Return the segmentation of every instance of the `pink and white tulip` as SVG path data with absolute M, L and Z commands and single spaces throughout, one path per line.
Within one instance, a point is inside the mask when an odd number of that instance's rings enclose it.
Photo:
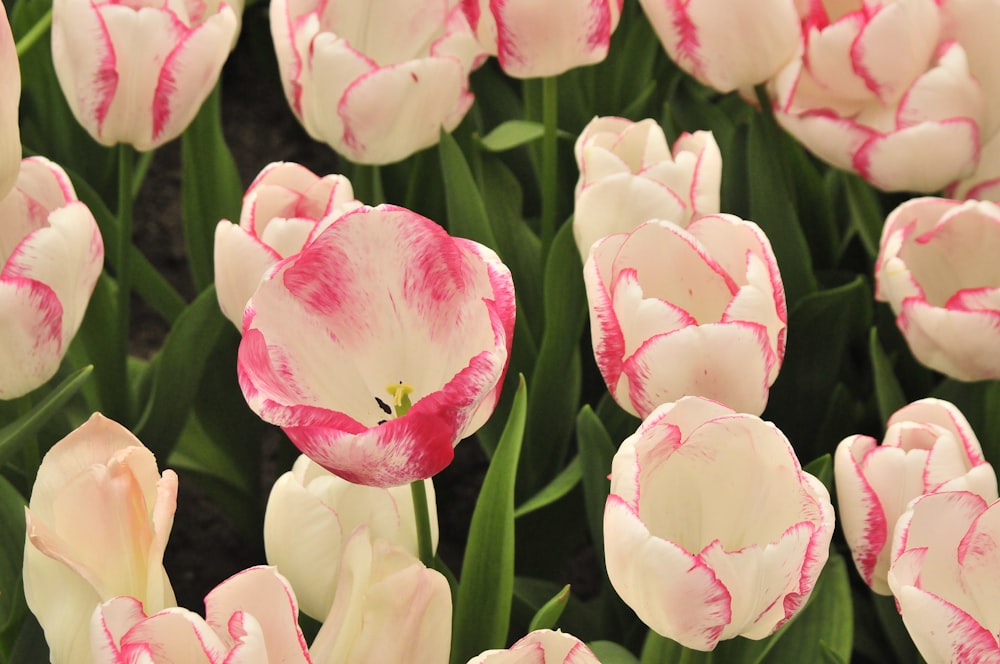
M 893 540 L 893 562 L 888 574 L 888 583 L 894 595 L 905 625 L 919 652 L 928 664 L 961 663 L 983 663 L 1000 661 L 1000 647 L 997 636 L 997 598 L 1000 594 L 1000 501 L 989 502 L 971 492 L 944 492 L 926 495 L 913 502 L 898 523 Z
M 915 357 L 925 365 L 959 380 L 970 381 L 1000 378 L 1000 278 L 996 258 L 1000 249 L 1000 207 L 990 202 L 960 201 L 928 197 L 908 200 L 893 211 L 886 219 L 875 269 L 875 299 L 891 304 L 898 325 Z
M 631 232 L 641 223 L 653 219 L 667 219 L 683 227 L 699 216 L 719 213 L 722 163 L 721 153 L 711 132 L 701 131 L 681 135 L 671 149 L 661 128 L 652 118 L 636 122 L 616 117 L 595 117 L 584 129 L 575 143 L 575 155 L 580 174 L 575 191 L 574 234 L 581 257 L 585 261 L 594 242 L 608 235 Z
M 474 242 L 449 236 L 434 222 L 401 207 L 383 206 L 349 211 L 298 253 L 277 265 L 261 283 L 246 309 L 238 361 L 239 381 L 250 407 L 268 422 L 281 426 L 303 453 L 332 472 L 354 483 L 388 487 L 430 477 L 451 463 L 454 445 L 484 424 L 496 405 L 509 358 L 515 317 L 515 297 L 510 272 L 493 251 Z
M 474 102 L 468 79 L 470 72 L 481 64 L 485 56 L 456 0 L 409 1 L 405 0 L 381 0 L 366 2 L 351 0 L 277 0 L 270 4 L 271 29 L 285 94 L 294 114 L 312 138 L 328 143 L 337 152 L 357 163 L 380 164 L 395 162 L 438 142 L 441 130 L 453 131 Z
M 989 502 L 998 498 L 997 479 L 992 467 L 984 458 L 978 440 L 962 413 L 949 402 L 928 398 L 910 404 L 895 412 L 888 420 L 886 434 L 880 446 L 873 437 L 857 435 L 846 438 L 838 445 L 834 459 L 835 475 L 841 525 L 859 573 L 875 592 L 888 595 L 890 591 L 886 578 L 890 563 L 890 545 L 894 527 L 910 501 L 922 495 L 946 491 L 971 491 Z
M 515 643 L 508 649 L 486 651 L 469 661 L 468 664 L 520 664 L 525 661 L 534 664 L 600 664 L 598 659 L 586 645 L 574 636 L 558 631 L 545 629 L 533 631 Z
M 418 559 L 402 548 L 383 540 L 375 541 L 362 525 L 348 538 L 341 561 L 337 590 L 330 610 L 309 651 L 315 664 L 366 664 L 376 662 L 405 662 L 409 664 L 447 664 L 450 650 L 452 609 L 451 594 L 447 580 L 439 572 L 425 567 Z
M 0 265 L 0 367 L 0 399 L 11 399 L 24 395 L 45 383 L 55 374 L 72 340 L 79 328 L 103 265 L 103 242 L 95 220 L 88 208 L 78 199 L 67 175 L 58 165 L 40 156 L 22 160 L 14 189 L 0 201 Z
M 235 664 L 239 663 L 280 664 L 311 663 L 304 637 L 298 625 L 298 611 L 294 594 L 284 579 L 271 567 L 258 566 L 247 569 L 222 582 L 205 597 L 206 618 L 182 608 L 170 608 L 148 615 L 139 601 L 134 597 L 120 596 L 103 603 L 94 611 L 90 626 L 92 656 L 94 664 L 118 664 L 124 662 L 141 662 L 145 664 Z
M 506 0 L 502 2 L 487 0 L 461 0 L 462 7 L 481 44 L 490 54 L 498 57 L 499 64 L 505 73 L 516 78 L 529 78 L 555 76 L 573 68 L 598 63 L 606 58 L 611 37 L 619 21 L 624 0 Z
M 146 0 L 122 3 L 111 0 L 55 0 L 53 5 L 52 56 L 57 78 L 75 118 L 99 144 L 109 146 L 127 142 L 140 151 L 151 150 L 177 137 L 188 126 L 215 85 L 237 35 L 242 4 L 235 7 L 222 0 L 184 0 L 168 3 Z
M 643 418 L 661 404 L 689 395 L 706 396 L 742 412 L 758 414 L 764 410 L 770 388 L 777 376 L 784 355 L 787 315 L 783 287 L 774 256 L 767 238 L 756 224 L 731 215 L 708 215 L 695 220 L 686 229 L 668 221 L 649 221 L 627 234 L 612 235 L 594 243 L 584 268 L 595 359 L 613 398 L 626 410 Z
M 95 413 L 87 422 L 54 445 L 44 457 L 36 477 L 26 515 L 27 526 L 23 570 L 24 591 L 27 604 L 43 628 L 54 664 L 82 664 L 89 649 L 89 622 L 96 607 L 119 595 L 129 595 L 149 613 L 175 605 L 175 598 L 162 562 L 176 507 L 177 475 L 166 469 L 160 477 L 153 454 L 124 427 Z
M 216 227 L 214 253 L 216 289 L 221 311 L 240 329 L 245 306 L 267 271 L 281 260 L 296 253 L 344 213 L 362 205 L 355 198 L 350 181 L 342 175 L 317 176 L 305 167 L 294 163 L 276 162 L 268 165 L 258 174 L 245 193 L 238 226 L 224 219 Z
M 803 20 L 804 44 L 800 54 L 773 79 L 771 90 L 779 123 L 819 157 L 839 168 L 856 172 L 878 188 L 889 191 L 906 190 L 925 192 L 938 191 L 952 181 L 969 176 L 976 165 L 983 140 L 991 134 L 997 120 L 989 110 L 991 92 L 975 74 L 982 69 L 970 61 L 970 52 L 954 37 L 943 4 L 933 0 L 898 0 L 890 2 L 835 1 L 811 2 Z
M 383 540 L 400 547 L 414 556 L 418 556 L 418 541 L 411 490 L 409 485 L 385 489 L 351 483 L 327 471 L 304 455 L 300 456 L 291 470 L 278 478 L 271 490 L 266 509 L 263 528 L 264 541 L 268 562 L 276 567 L 290 583 L 304 613 L 320 621 L 329 613 L 338 584 L 340 560 L 348 539 L 357 528 L 364 526 L 372 540 Z M 436 546 L 438 533 L 436 509 L 432 481 L 424 480 L 428 499 L 432 544 Z
M 6 12 L 0 13 L 0 199 L 4 198 L 12 189 L 17 179 L 20 168 L 22 150 L 21 149 L 18 117 L 21 86 L 19 62 L 13 37 Z
M 820 481 L 802 470 L 789 442 L 774 425 L 700 397 L 686 397 L 656 409 L 622 445 L 612 462 L 611 487 L 604 514 L 604 539 L 608 576 L 617 593 L 651 629 L 692 649 L 713 650 L 719 641 L 739 636 L 760 640 L 777 630 L 804 606 L 826 561 L 835 521 L 828 492 Z
M 669 56 L 678 66 L 704 84 L 723 92 L 752 87 L 769 79 L 794 57 L 800 44 L 800 30 L 795 0 L 768 0 L 750 3 L 731 2 L 727 0 L 640 0 L 641 5 Z

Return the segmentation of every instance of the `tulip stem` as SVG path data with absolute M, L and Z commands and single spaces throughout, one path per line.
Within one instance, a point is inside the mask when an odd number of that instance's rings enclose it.
M 120 399 L 116 406 L 114 418 L 123 424 L 130 425 L 130 391 L 127 371 L 129 350 L 131 276 L 131 254 L 133 215 L 133 182 L 135 153 L 130 144 L 120 143 L 118 147 L 119 156 L 118 209 L 117 207 L 119 236 L 118 240 L 117 285 L 118 337 L 117 372 L 121 387 L 118 392 Z
M 540 227 L 543 261 L 545 260 L 556 232 L 558 185 L 557 134 L 558 130 L 558 79 L 554 76 L 542 78 L 542 115 L 544 131 L 542 139 L 541 168 L 541 222 Z
M 45 14 L 32 26 L 30 30 L 21 37 L 17 42 L 15 47 L 16 55 L 20 58 L 35 44 L 51 25 L 52 21 L 52 9 L 50 6 Z
M 418 542 L 419 558 L 426 567 L 433 568 L 434 558 L 427 494 L 424 480 L 416 480 L 410 484 L 414 510 Z

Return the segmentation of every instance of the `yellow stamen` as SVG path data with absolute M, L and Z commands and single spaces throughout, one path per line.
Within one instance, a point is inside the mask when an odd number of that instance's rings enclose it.
M 409 395 L 415 390 L 412 385 L 400 381 L 399 383 L 387 386 L 386 390 L 393 398 L 393 404 L 396 410 L 396 416 L 401 417 L 408 411 L 412 404 Z

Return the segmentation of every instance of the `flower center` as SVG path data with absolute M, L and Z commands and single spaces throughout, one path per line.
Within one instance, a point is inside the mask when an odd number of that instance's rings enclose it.
M 414 391 L 414 386 L 399 380 L 398 384 L 391 384 L 386 387 L 387 393 L 391 396 L 390 404 L 376 396 L 375 400 L 381 410 L 387 415 L 393 415 L 397 418 L 405 415 L 412 405 L 409 395 Z M 378 422 L 379 425 L 384 424 L 387 420 L 383 419 Z

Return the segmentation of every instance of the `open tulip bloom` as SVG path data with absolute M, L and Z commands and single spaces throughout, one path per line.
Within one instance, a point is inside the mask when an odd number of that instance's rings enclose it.
M 619 595 L 651 629 L 692 649 L 713 650 L 719 641 L 741 635 L 751 639 L 765 638 L 796 614 L 804 606 L 826 561 L 835 521 L 828 492 L 820 481 L 802 470 L 789 442 L 774 425 L 701 397 L 687 397 L 659 407 L 644 420 L 637 432 L 625 440 L 613 460 L 610 492 L 604 515 L 604 539 L 608 576 Z
M 784 353 L 787 315 L 783 287 L 769 242 L 756 224 L 731 215 L 709 215 L 695 220 L 685 229 L 669 221 L 649 221 L 630 233 L 609 236 L 595 243 L 584 268 L 595 358 L 612 396 L 626 410 L 643 418 L 657 406 L 689 394 L 711 398 L 742 412 L 760 414 L 766 405 L 769 388 L 777 376 Z
M 280 425 L 301 451 L 328 470 L 352 482 L 387 487 L 430 477 L 451 463 L 454 445 L 475 431 L 488 419 L 498 399 L 511 345 L 515 314 L 514 293 L 510 273 L 493 251 L 474 242 L 447 235 L 436 223 L 402 208 L 383 206 L 354 210 L 339 219 L 298 254 L 278 264 L 258 288 L 247 307 L 238 361 L 239 381 L 250 407 L 266 421 Z

